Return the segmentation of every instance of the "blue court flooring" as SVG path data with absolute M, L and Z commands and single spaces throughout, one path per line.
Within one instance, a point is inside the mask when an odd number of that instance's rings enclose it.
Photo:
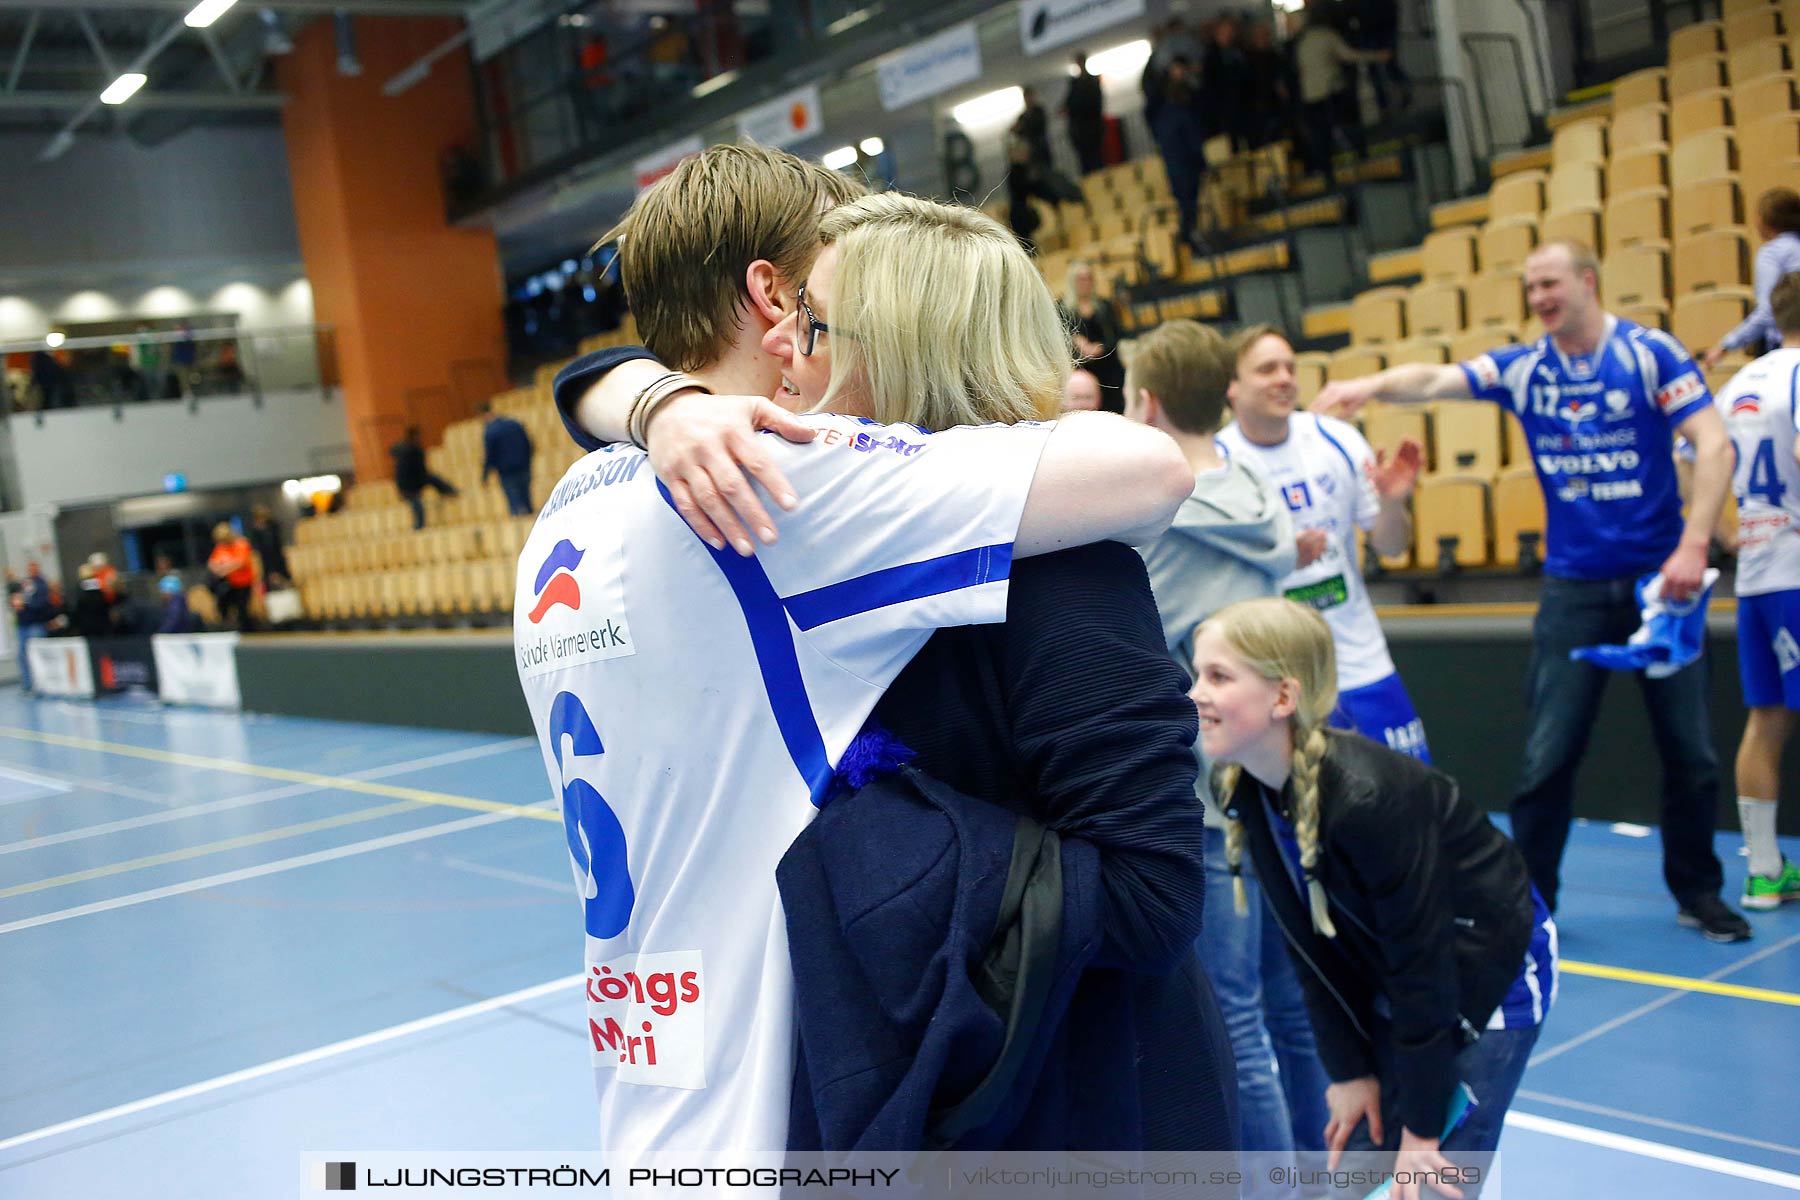
M 597 1151 L 580 995 L 580 920 L 561 827 L 534 741 L 462 733 L 163 708 L 153 703 L 33 700 L 0 688 L 0 1198 L 262 1197 L 302 1194 L 307 1153 L 331 1149 Z M 1565 868 L 1562 987 L 1502 1142 L 1502 1195 L 1527 1200 L 1604 1196 L 1742 1198 L 1800 1193 L 1800 1124 L 1790 1103 L 1800 1052 L 1800 907 L 1754 916 L 1755 941 L 1720 947 L 1674 925 L 1653 831 L 1595 825 L 1576 828 Z M 1732 897 L 1744 879 L 1736 835 L 1718 838 Z

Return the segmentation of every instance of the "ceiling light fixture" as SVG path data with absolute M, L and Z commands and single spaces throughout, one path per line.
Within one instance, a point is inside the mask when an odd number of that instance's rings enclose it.
M 184 22 L 188 27 L 197 29 L 209 27 L 236 4 L 237 0 L 201 0 L 184 16 Z
M 857 152 L 854 146 L 847 145 L 824 154 L 821 160 L 825 167 L 832 170 L 840 170 L 850 166 L 856 162 Z
M 147 76 L 140 72 L 126 72 L 121 75 L 101 93 L 100 100 L 107 105 L 122 105 L 139 91 L 147 81 Z

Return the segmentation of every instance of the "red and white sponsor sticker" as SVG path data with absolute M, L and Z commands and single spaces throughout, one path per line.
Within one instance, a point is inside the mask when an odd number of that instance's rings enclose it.
M 1480 389 L 1485 389 L 1496 386 L 1500 380 L 1499 368 L 1491 356 L 1484 354 L 1467 361 L 1466 365 L 1474 376 Z
M 591 1063 L 595 1068 L 613 1067 L 622 1082 L 696 1090 L 705 1088 L 705 984 L 700 950 L 622 956 L 604 963 L 589 964 L 586 986 Z
M 1705 392 L 1705 384 L 1698 375 L 1689 373 L 1675 380 L 1660 390 L 1656 395 L 1658 405 L 1665 414 L 1675 411 Z

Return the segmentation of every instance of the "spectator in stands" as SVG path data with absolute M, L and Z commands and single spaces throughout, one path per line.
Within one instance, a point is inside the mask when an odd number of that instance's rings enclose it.
M 1775 285 L 1769 302 L 1783 345 L 1739 371 L 1716 399 L 1716 408 L 1738 448 L 1733 487 L 1738 497 L 1737 645 L 1743 696 L 1748 715 L 1736 759 L 1737 802 L 1748 865 L 1742 903 L 1746 909 L 1768 911 L 1800 898 L 1800 868 L 1785 858 L 1776 838 L 1782 752 L 1793 735 L 1800 706 L 1800 650 L 1793 640 L 1800 624 L 1800 426 L 1800 273 L 1789 273 Z
M 289 587 L 290 573 L 285 554 L 282 531 L 267 505 L 257 503 L 252 509 L 250 528 L 247 535 L 260 563 L 262 580 L 267 588 L 279 589 Z
M 1385 51 L 1359 51 L 1350 47 L 1326 18 L 1327 0 L 1306 0 L 1305 25 L 1294 45 L 1302 119 L 1306 130 L 1305 159 L 1309 173 L 1331 173 L 1335 138 L 1342 134 L 1361 162 L 1368 158 L 1368 149 L 1353 77 L 1344 68 L 1384 62 L 1391 56 Z
M 1063 387 L 1062 412 L 1101 410 L 1101 385 L 1091 372 L 1077 366 L 1069 375 Z
M 1152 38 L 1152 52 L 1147 61 L 1142 81 L 1144 96 L 1144 116 L 1154 133 L 1157 123 L 1157 118 L 1167 93 L 1168 72 L 1175 59 L 1184 59 L 1190 67 L 1203 60 L 1204 46 L 1180 16 L 1172 16 L 1154 31 Z
M 1229 136 L 1234 152 L 1248 148 L 1250 131 L 1250 105 L 1255 91 L 1249 68 L 1249 62 L 1240 43 L 1241 26 L 1237 17 L 1228 11 L 1213 22 L 1200 75 L 1204 110 L 1211 123 L 1209 134 Z
M 161 617 L 155 632 L 165 634 L 185 634 L 199 631 L 198 621 L 189 606 L 181 577 L 168 556 L 158 555 L 155 563 L 157 590 L 164 603 Z
M 1411 101 L 1411 82 L 1399 63 L 1397 54 L 1400 34 L 1400 14 L 1397 0 L 1342 0 L 1349 41 L 1359 50 L 1384 53 L 1387 57 L 1374 65 L 1370 75 L 1378 103 L 1384 114 L 1391 116 L 1407 108 Z
M 1190 681 L 1196 676 L 1194 637 L 1202 622 L 1235 601 L 1274 595 L 1280 579 L 1317 556 L 1326 543 L 1324 533 L 1308 530 L 1305 552 L 1297 545 L 1290 513 L 1275 490 L 1241 459 L 1228 462 L 1214 444 L 1235 368 L 1233 349 L 1216 331 L 1189 320 L 1167 322 L 1128 344 L 1126 415 L 1167 433 L 1182 448 L 1197 481 L 1169 531 L 1143 550 L 1168 649 Z M 1197 946 L 1223 1013 L 1235 1055 L 1239 1105 L 1239 1149 L 1263 1156 L 1254 1175 L 1265 1183 L 1244 1193 L 1259 1199 L 1287 1192 L 1267 1186 L 1267 1173 L 1297 1148 L 1322 1150 L 1327 1079 L 1319 1060 L 1300 989 L 1277 929 L 1268 926 L 1262 909 L 1253 906 L 1247 921 L 1228 918 L 1233 876 L 1227 865 L 1222 809 L 1215 802 L 1203 753 L 1196 791 L 1204 806 L 1207 914 Z
M 1315 609 L 1269 597 L 1232 604 L 1202 625 L 1196 640 L 1196 699 L 1204 754 L 1223 765 L 1215 781 L 1228 813 L 1227 856 L 1234 873 L 1248 848 L 1258 869 L 1270 922 L 1281 930 L 1301 985 L 1328 1077 L 1327 1168 L 1336 1170 L 1343 1150 L 1395 1152 L 1393 1196 L 1405 1200 L 1446 1193 L 1420 1182 L 1417 1172 L 1445 1170 L 1462 1154 L 1492 1153 L 1558 986 L 1557 931 L 1518 851 L 1447 775 L 1363 738 L 1325 728 L 1335 693 L 1332 634 Z M 1475 1200 L 1485 1179 L 1463 1179 L 1455 1195 Z M 1240 916 L 1249 908 L 1241 888 L 1233 899 Z
M 1033 88 L 1025 85 L 1022 89 L 1025 106 L 1010 128 L 1007 141 L 1009 206 L 1009 224 L 1029 250 L 1040 220 L 1031 202 L 1036 199 L 1053 206 L 1062 201 L 1085 204 L 1085 198 L 1079 186 L 1056 169 L 1052 160 L 1048 132 L 1048 114 Z
M 87 561 L 94 571 L 103 595 L 109 604 L 118 599 L 119 570 L 110 563 L 109 557 L 103 551 L 94 551 L 89 557 Z
M 1783 336 L 1771 307 L 1771 294 L 1778 281 L 1790 273 L 1800 272 L 1800 194 L 1784 186 L 1767 190 L 1759 199 L 1755 216 L 1755 226 L 1762 243 L 1755 256 L 1754 277 L 1755 307 L 1745 319 L 1702 356 L 1707 368 L 1715 367 L 1728 351 L 1747 350 L 1754 355 L 1782 344 Z
M 48 350 L 35 350 L 30 357 L 30 380 L 38 398 L 38 407 L 44 410 L 75 405 L 74 389 L 68 371 L 57 357 Z
M 138 377 L 139 399 L 147 399 L 161 395 L 164 370 L 162 364 L 162 346 L 152 339 L 153 331 L 148 323 L 140 323 L 136 330 L 137 335 L 132 342 L 132 363 Z
M 413 529 L 423 528 L 425 520 L 424 508 L 421 497 L 425 488 L 429 486 L 442 496 L 454 497 L 459 494 L 458 489 L 428 469 L 419 427 L 409 426 L 400 442 L 390 449 L 394 464 L 394 482 L 398 493 L 411 508 L 413 515 Z
M 173 344 L 170 353 L 170 367 L 172 376 L 182 397 L 192 397 L 195 393 L 198 376 L 197 365 L 198 353 L 191 324 L 183 320 L 179 326 L 180 339 Z
M 1425 730 L 1391 657 L 1360 570 L 1355 530 L 1366 531 L 1371 552 L 1382 555 L 1402 554 L 1411 544 L 1412 522 L 1406 505 L 1422 465 L 1422 448 L 1410 438 L 1377 453 L 1352 425 L 1314 412 L 1298 412 L 1294 351 L 1282 333 L 1262 324 L 1242 331 L 1236 344 L 1236 369 L 1229 391 L 1236 420 L 1219 434 L 1219 443 L 1230 458 L 1250 462 L 1282 493 L 1300 531 L 1324 533 L 1328 539 L 1320 557 L 1281 580 L 1281 594 L 1319 609 L 1336 639 L 1339 699 L 1332 723 L 1356 730 L 1382 744 L 1430 761 Z
M 1282 48 L 1275 45 L 1272 25 L 1267 21 L 1258 21 L 1250 27 L 1246 40 L 1245 54 L 1248 76 L 1248 86 L 1243 105 L 1246 135 L 1250 149 L 1257 149 L 1286 137 L 1292 121 L 1292 104 L 1296 91 L 1291 60 Z
M 1101 409 L 1116 413 L 1124 411 L 1123 396 L 1124 369 L 1118 351 L 1122 328 L 1117 311 L 1111 301 L 1097 294 L 1092 264 L 1082 259 L 1070 263 L 1061 309 L 1064 320 L 1071 328 L 1076 353 L 1083 366 L 1099 380 L 1101 387 Z
M 523 424 L 512 418 L 492 411 L 490 403 L 482 402 L 477 411 L 487 417 L 483 431 L 483 451 L 482 482 L 486 482 L 490 473 L 497 474 L 511 515 L 529 515 L 533 510 L 529 493 L 534 449 L 531 439 Z
M 35 559 L 27 563 L 25 577 L 19 581 L 19 589 L 8 598 L 14 613 L 18 636 L 18 660 L 22 689 L 27 695 L 34 691 L 27 647 L 30 641 L 46 635 L 50 624 L 58 615 L 51 587 L 42 575 L 40 565 Z
M 1536 886 L 1554 912 L 1557 905 L 1560 867 L 1573 816 L 1574 781 L 1606 685 L 1607 671 L 1569 655 L 1576 647 L 1623 642 L 1641 623 L 1635 587 L 1641 577 L 1660 573 L 1664 596 L 1679 603 L 1701 591 L 1711 538 L 1732 476 L 1733 450 L 1697 366 L 1673 336 L 1607 313 L 1599 301 L 1599 266 L 1591 249 L 1575 242 L 1551 241 L 1526 259 L 1524 278 L 1528 306 L 1547 332 L 1534 345 L 1505 347 L 1459 365 L 1405 365 L 1360 380 L 1332 382 L 1322 390 L 1312 411 L 1350 416 L 1368 401 L 1401 402 L 1475 398 L 1504 405 L 1522 422 L 1549 510 L 1545 572 L 1528 671 L 1526 757 L 1511 805 L 1513 835 L 1525 855 Z M 1679 904 L 1678 921 L 1717 942 L 1750 938 L 1750 925 L 1719 898 L 1724 876 L 1712 844 L 1720 780 L 1708 715 L 1706 665 L 1697 661 L 1664 678 L 1639 677 L 1663 767 L 1662 826 L 1665 883 Z M 1678 433 L 1695 449 L 1691 504 L 1685 524 L 1670 443 Z
M 1075 150 L 1083 176 L 1098 170 L 1104 165 L 1105 122 L 1103 94 L 1100 79 L 1087 71 L 1085 51 L 1077 51 L 1072 55 L 1070 81 L 1063 109 L 1067 119 L 1069 136 Z
M 214 578 L 213 590 L 223 620 L 239 631 L 248 631 L 250 624 L 250 606 L 255 579 L 254 552 L 248 539 L 237 534 L 229 523 L 221 521 L 213 529 L 214 547 L 208 559 L 207 567 Z
M 112 636 L 114 630 L 112 612 L 112 599 L 98 577 L 97 567 L 90 561 L 82 564 L 78 570 L 78 584 L 70 605 L 70 622 L 74 636 L 93 639 Z
M 1201 247 L 1197 227 L 1199 192 L 1205 169 L 1204 145 L 1205 135 L 1199 112 L 1194 61 L 1184 56 L 1171 58 L 1162 77 L 1162 94 L 1150 126 L 1163 158 L 1178 216 L 1176 237 L 1198 251 Z

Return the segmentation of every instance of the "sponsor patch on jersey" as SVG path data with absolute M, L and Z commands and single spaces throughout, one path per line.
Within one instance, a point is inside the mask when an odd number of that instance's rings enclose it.
M 1760 398 L 1754 394 L 1744 394 L 1739 396 L 1733 401 L 1730 412 L 1731 417 L 1743 415 L 1757 415 L 1760 411 Z
M 516 601 L 531 625 L 538 627 L 535 636 L 528 636 L 522 625 L 515 634 L 515 653 L 521 675 L 527 678 L 589 662 L 635 655 L 636 647 L 625 612 L 619 567 L 621 555 L 616 536 L 600 532 L 597 526 L 594 532 L 577 536 L 589 544 L 579 547 L 571 537 L 558 540 L 528 579 L 523 572 L 533 564 L 521 563 L 521 594 Z
M 1345 603 L 1349 599 L 1348 588 L 1345 578 L 1340 574 L 1315 582 L 1286 590 L 1284 594 L 1287 599 L 1322 610 L 1329 609 Z
M 1680 377 L 1661 389 L 1656 394 L 1656 400 L 1661 410 L 1666 414 L 1677 410 L 1684 405 L 1705 393 L 1705 385 L 1699 376 L 1690 372 Z
M 1787 628 L 1781 627 L 1777 631 L 1772 644 L 1777 660 L 1780 672 L 1785 674 L 1800 666 L 1800 646 Z
M 1500 382 L 1501 372 L 1491 355 L 1482 354 L 1468 361 L 1466 365 L 1478 384 L 1478 390 L 1496 386 Z
M 620 1082 L 695 1090 L 705 1088 L 706 982 L 700 950 L 625 955 L 587 968 L 586 1003 L 591 1063 L 596 1069 L 613 1068 Z

